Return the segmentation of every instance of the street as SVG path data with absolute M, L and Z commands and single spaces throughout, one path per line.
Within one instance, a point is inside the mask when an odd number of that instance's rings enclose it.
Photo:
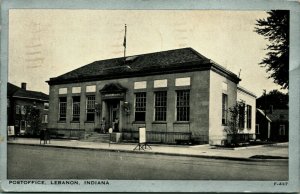
M 272 160 L 250 161 L 242 161 L 213 159 L 190 157 L 161 155 L 155 154 L 140 154 L 121 152 L 113 152 L 97 150 L 57 148 L 54 147 L 8 144 L 8 155 L 7 159 L 8 175 L 8 179 L 99 179 L 132 180 L 233 180 L 288 180 L 288 160 Z

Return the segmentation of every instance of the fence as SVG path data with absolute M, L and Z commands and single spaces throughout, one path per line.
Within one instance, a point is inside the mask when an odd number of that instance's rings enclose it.
M 189 132 L 163 132 L 151 131 L 147 131 L 146 134 L 146 141 L 149 143 L 169 143 L 171 144 L 184 142 L 187 143 L 191 142 L 191 133 Z M 129 141 L 137 142 L 139 138 L 139 133 L 138 131 L 124 130 L 123 128 L 122 133 L 122 140 Z

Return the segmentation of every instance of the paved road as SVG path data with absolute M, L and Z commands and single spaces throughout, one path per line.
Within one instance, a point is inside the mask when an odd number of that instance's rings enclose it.
M 111 152 L 98 150 L 76 149 L 68 149 L 62 148 L 9 144 L 8 147 L 8 179 L 16 178 L 23 179 L 98 179 L 153 180 L 164 180 L 168 179 L 177 180 L 288 180 L 288 160 L 238 161 L 175 156 L 130 153 L 120 152 Z

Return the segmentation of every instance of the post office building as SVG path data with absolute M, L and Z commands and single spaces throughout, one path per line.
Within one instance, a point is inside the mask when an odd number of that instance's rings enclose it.
M 248 120 L 251 124 L 245 127 L 245 133 L 255 133 L 255 97 L 244 89 L 240 90 L 238 84 L 241 79 L 236 75 L 191 48 L 173 50 L 96 61 L 47 81 L 50 87 L 49 114 L 49 130 L 55 130 L 62 134 L 72 134 L 82 137 L 84 133 L 93 132 L 106 133 L 110 127 L 114 133 L 118 133 L 123 141 L 134 141 L 137 137 L 139 127 L 145 127 L 147 132 L 147 142 L 174 143 L 178 141 L 191 141 L 198 143 L 220 144 L 226 136 L 224 129 L 228 123 L 228 108 L 234 105 L 238 99 L 239 90 L 244 95 L 245 102 L 251 109 Z

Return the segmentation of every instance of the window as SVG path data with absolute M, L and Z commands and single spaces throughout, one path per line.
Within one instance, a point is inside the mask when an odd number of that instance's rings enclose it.
M 223 92 L 222 97 L 222 125 L 227 125 L 227 116 L 228 102 L 228 98 L 227 94 L 224 94 Z
M 48 123 L 48 115 L 43 115 L 42 122 L 43 123 Z
M 256 124 L 255 134 L 256 132 L 256 134 L 260 134 L 259 125 L 260 124 Z
M 135 111 L 135 121 L 145 121 L 146 109 L 146 93 L 144 92 L 140 92 L 142 93 L 136 93 Z
M 285 134 L 285 125 L 280 125 L 279 130 L 279 135 L 284 136 Z
M 190 117 L 190 108 L 189 104 L 190 98 L 190 91 L 188 90 L 183 90 L 181 91 L 177 91 L 177 101 L 176 105 L 177 113 L 177 121 L 189 121 Z
M 21 114 L 24 115 L 26 114 L 26 110 L 25 106 L 21 105 Z
M 245 127 L 245 104 L 243 103 L 241 103 L 241 106 L 239 108 L 239 128 L 244 129 Z
M 86 107 L 86 121 L 95 121 L 95 95 L 89 95 L 91 96 L 87 96 Z
M 67 98 L 65 97 L 60 97 L 59 100 L 59 121 L 66 121 L 66 117 L 67 103 Z
M 44 104 L 44 110 L 48 110 L 49 108 L 49 104 L 50 103 L 46 102 Z
M 247 105 L 247 128 L 250 129 L 251 129 L 252 125 L 251 127 L 252 119 L 252 106 L 251 105 Z
M 166 121 L 167 104 L 167 92 L 165 91 L 155 92 L 155 121 Z
M 79 121 L 80 119 L 80 96 L 75 96 L 71 99 L 73 100 L 72 105 L 72 121 Z
M 16 114 L 20 114 L 20 110 L 21 110 L 19 105 L 16 105 Z

